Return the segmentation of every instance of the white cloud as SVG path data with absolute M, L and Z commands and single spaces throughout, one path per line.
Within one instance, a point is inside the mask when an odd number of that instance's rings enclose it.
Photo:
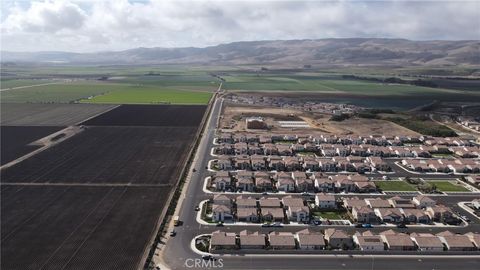
M 47 32 L 54 33 L 63 30 L 72 30 L 81 28 L 83 24 L 87 19 L 86 13 L 76 4 L 64 1 L 47 1 L 45 2 L 33 2 L 29 8 L 25 10 L 17 6 L 12 8 L 10 13 L 3 24 L 6 29 L 10 31 L 18 31 L 38 33 L 41 32 Z
M 6 50 L 57 50 L 80 51 L 117 50 L 141 46 L 152 47 L 206 46 L 242 40 L 289 39 L 345 37 L 388 37 L 418 39 L 480 39 L 480 1 L 423 2 L 401 1 L 386 2 L 364 1 L 338 1 L 334 2 L 318 1 L 166 1 L 159 0 L 143 1 L 112 0 L 108 1 L 95 1 L 75 0 L 51 1 L 36 1 L 29 4 L 16 5 L 11 3 L 2 10 L 5 15 L 1 24 L 2 38 L 2 48 Z

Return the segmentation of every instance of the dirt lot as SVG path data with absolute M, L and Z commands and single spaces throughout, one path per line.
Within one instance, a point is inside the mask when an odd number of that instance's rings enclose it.
M 121 105 L 121 106 L 103 114 L 82 123 L 83 125 L 104 126 L 198 126 L 207 107 L 202 105 L 194 106 L 168 105 Z
M 402 135 L 419 136 L 420 134 L 391 122 L 383 120 L 358 118 L 357 117 L 345 120 L 341 122 L 330 122 L 332 126 L 338 129 L 343 131 L 342 134 L 346 134 L 350 133 L 362 135 L 368 135 L 372 134 L 389 136 Z
M 115 107 L 116 106 L 110 105 L 76 104 L 15 104 L 3 103 L 0 105 L 1 111 L 1 117 L 0 124 L 3 126 L 64 126 L 73 125 L 88 118 Z
M 263 116 L 271 130 L 265 131 L 258 130 L 258 132 L 272 132 L 297 133 L 302 132 L 312 134 L 330 133 L 340 135 L 345 135 L 349 134 L 362 135 L 378 134 L 387 135 L 397 135 L 401 134 L 408 135 L 418 135 L 417 133 L 390 122 L 382 120 L 357 118 L 349 119 L 339 122 L 329 121 L 331 115 L 299 111 L 291 109 L 271 108 L 252 106 L 234 106 L 226 105 L 224 111 L 220 126 L 230 128 L 237 131 L 245 131 L 245 118 L 251 116 Z M 277 122 L 285 120 L 294 121 L 304 121 L 308 123 L 311 128 L 281 128 Z
M 154 233 L 154 228 L 164 205 L 169 192 L 169 188 L 109 187 L 36 187 L 2 186 L 1 209 L 1 238 L 2 242 L 1 257 L 1 269 L 38 269 L 137 269 L 144 251 L 148 248 L 147 243 Z
M 184 159 L 191 141 L 196 131 L 196 127 L 90 127 L 81 133 L 32 157 L 1 172 L 1 182 L 47 182 L 110 183 L 172 183 L 177 179 L 179 162 Z
M 0 126 L 1 140 L 1 153 L 0 164 L 3 165 L 24 155 L 40 147 L 41 146 L 27 145 L 48 135 L 63 129 L 63 127 L 41 126 Z

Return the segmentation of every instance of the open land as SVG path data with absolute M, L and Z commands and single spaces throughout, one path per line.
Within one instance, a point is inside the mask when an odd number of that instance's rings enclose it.
M 179 90 L 152 86 L 136 85 L 120 83 L 100 82 L 78 81 L 47 85 L 42 85 L 31 87 L 11 90 L 2 92 L 2 102 L 7 103 L 14 103 L 33 102 L 48 103 L 53 102 L 57 103 L 84 102 L 113 104 L 134 103 L 171 103 L 176 104 L 180 103 L 205 104 L 207 103 L 211 94 L 207 92 L 203 92 L 190 90 Z
M 222 76 L 225 80 L 225 88 L 228 90 L 260 90 L 265 91 L 269 90 L 280 91 L 308 91 L 335 92 L 356 94 L 377 95 L 391 95 L 395 96 L 414 95 L 422 96 L 434 93 L 439 94 L 452 94 L 458 92 L 450 89 L 422 87 L 418 86 L 398 84 L 391 84 L 371 82 L 349 79 L 344 79 L 340 76 L 336 75 L 316 73 L 306 74 L 299 74 L 294 72 L 286 73 L 276 73 L 274 71 L 261 74 L 249 73 L 231 73 L 227 76 Z M 461 93 L 464 91 L 457 91 Z
M 133 105 L 121 106 L 107 112 L 112 106 L 81 104 L 8 104 L 6 123 L 57 123 L 74 124 L 103 112 L 90 120 L 95 126 L 86 125 L 83 131 L 64 141 L 51 146 L 31 157 L 1 171 L 1 207 L 2 269 L 138 269 L 143 267 L 147 253 L 162 217 L 165 212 L 172 189 L 177 182 L 206 106 L 175 106 L 163 105 L 137 106 Z M 48 126 L 27 126 L 17 127 L 5 126 L 1 127 L 13 131 L 12 136 L 5 137 L 5 144 L 20 145 L 18 129 L 25 130 L 50 129 Z M 9 109 L 19 111 L 18 116 Z M 34 138 L 45 136 L 40 134 Z
M 186 142 L 192 141 L 197 127 L 88 127 L 86 130 L 64 142 L 47 149 L 7 170 L 1 172 L 2 182 L 48 182 L 89 183 L 126 183 L 159 184 L 171 184 L 178 178 L 177 171 L 178 160 L 184 160 L 188 148 Z
M 29 144 L 48 135 L 58 131 L 64 127 L 46 126 L 38 126 L 34 127 L 28 126 L 0 126 L 1 140 L 1 153 L 0 164 L 3 165 L 24 155 L 40 147 L 40 145 L 31 145 Z
M 54 104 L 24 103 L 4 103 L 0 105 L 1 113 L 0 125 L 4 126 L 64 126 L 73 125 L 81 121 L 116 107 L 112 105 L 80 104 Z
M 238 121 L 239 119 L 254 116 L 260 116 L 266 118 L 266 122 L 271 128 L 269 132 L 279 131 L 283 132 L 292 133 L 299 132 L 299 130 L 293 130 L 290 128 L 281 128 L 277 121 L 287 120 L 292 121 L 302 120 L 307 122 L 314 131 L 321 133 L 344 134 L 354 134 L 358 135 L 371 134 L 394 135 L 403 134 L 417 137 L 418 133 L 391 122 L 379 119 L 366 119 L 355 117 L 340 122 L 334 121 L 329 121 L 331 115 L 319 113 L 312 113 L 292 109 L 274 108 L 264 108 L 256 106 L 240 106 L 232 105 L 225 107 L 223 117 L 221 120 L 222 127 L 229 127 L 233 120 L 236 124 L 233 129 L 240 131 L 245 129 L 245 121 Z
M 7 89 L 33 86 L 34 85 L 57 83 L 59 82 L 58 80 L 44 79 L 23 79 L 19 80 L 17 79 L 13 79 L 11 80 L 1 80 L 0 83 L 0 89 L 4 90 Z
M 2 269 L 138 269 L 146 244 L 155 233 L 155 225 L 160 217 L 161 210 L 165 205 L 169 189 L 161 187 L 150 187 L 146 188 L 136 187 L 44 187 L 2 186 L 1 213 Z
M 123 105 L 106 113 L 83 122 L 82 125 L 101 126 L 175 126 L 180 127 L 197 126 L 203 116 L 205 110 L 205 106 L 182 106 L 178 105 L 166 106 L 144 105 Z
M 93 106 L 75 121 L 57 116 L 58 112 L 28 113 L 21 117 L 9 116 L 9 126 L 16 122 L 20 125 L 36 124 L 36 116 L 44 126 L 52 122 L 86 125 L 86 129 L 73 137 L 1 172 L 2 184 L 2 268 L 9 269 L 47 268 L 86 269 L 140 268 L 170 192 L 175 184 L 186 153 L 205 110 L 203 106 L 109 106 L 89 104 L 61 104 L 71 106 Z M 71 78 L 70 82 L 11 90 L 2 92 L 2 105 L 16 102 L 22 105 L 51 105 L 25 103 L 103 103 L 110 104 L 137 103 L 206 104 L 210 95 L 222 81 L 224 90 L 238 93 L 259 92 L 263 96 L 289 96 L 299 100 L 329 102 L 340 104 L 408 110 L 437 100 L 470 101 L 478 99 L 479 93 L 474 81 L 466 88 L 443 81 L 435 88 L 401 84 L 382 83 L 343 78 L 344 74 L 356 74 L 364 70 L 340 70 L 329 73 L 316 70 L 260 71 L 260 67 L 223 68 L 149 67 L 53 67 L 37 69 L 18 67 L 6 71 L 27 78 L 45 77 L 53 80 Z M 339 122 L 330 121 L 331 115 L 260 107 L 230 106 L 219 120 L 227 126 L 234 120 L 238 125 L 231 132 L 244 131 L 245 116 L 262 116 L 272 125 L 271 130 L 257 132 L 257 134 L 321 134 L 348 137 L 352 135 L 383 135 L 392 139 L 397 135 L 419 137 L 419 133 L 382 119 L 366 119 L 355 116 Z M 184 226 L 176 227 L 177 237 L 168 239 L 167 245 L 162 247 L 163 259 L 174 269 L 185 268 L 185 258 L 201 257 L 188 248 L 193 238 L 202 233 L 208 234 L 219 229 L 212 225 L 198 224 L 193 206 L 214 196 L 201 191 L 206 177 L 212 174 L 205 169 L 210 160 L 218 158 L 212 156 L 213 140 L 221 105 L 220 98 L 216 102 L 193 164 L 190 176 L 178 214 Z M 259 257 L 250 264 L 245 264 L 246 256 L 225 257 L 225 267 L 231 269 L 283 268 L 301 265 L 319 269 L 318 258 L 297 256 L 299 258 Z M 438 233 L 448 229 L 457 233 L 479 232 L 478 224 L 474 223 L 459 227 L 437 227 L 431 224 L 424 228 L 409 228 L 410 232 L 425 232 Z M 463 214 L 469 215 L 455 204 L 460 200 L 470 200 L 479 194 L 473 193 L 456 197 L 445 194 L 434 197 L 437 202 Z M 411 187 L 391 181 L 375 181 L 382 190 L 404 191 L 401 195 L 411 200 Z M 312 127 L 307 130 L 277 127 L 275 123 L 280 120 L 304 120 Z M 321 226 L 288 224 L 281 231 L 296 233 L 307 226 L 315 232 L 331 227 L 325 224 Z M 388 165 L 394 169 L 388 176 L 402 177 L 418 175 L 399 168 L 388 159 Z M 332 251 L 333 257 L 321 259 L 334 268 L 345 268 L 345 264 L 339 265 L 336 251 Z M 237 232 L 253 226 L 227 225 L 220 231 Z M 315 207 L 310 214 L 322 212 L 328 218 L 342 218 L 333 211 L 321 211 Z M 398 73 L 378 69 L 373 71 L 383 77 Z M 336 193 L 337 200 L 361 194 L 352 192 L 348 194 Z M 360 230 L 345 224 L 341 229 L 351 234 Z M 360 195 L 390 198 L 388 194 L 373 193 Z M 273 230 L 257 226 L 254 230 L 264 234 Z M 388 228 L 375 224 L 374 235 Z M 349 256 L 348 264 L 360 261 L 358 257 Z M 411 268 L 417 267 L 422 263 L 414 257 Z M 436 179 L 452 179 L 458 176 L 440 175 Z M 284 194 L 268 194 L 267 197 L 283 198 Z M 371 176 L 380 178 L 384 173 L 375 171 Z M 240 194 L 224 193 L 232 200 Z M 85 119 L 108 110 L 109 111 L 91 119 Z M 348 252 L 364 255 L 361 251 L 353 250 Z M 471 258 L 469 262 L 478 263 L 478 259 Z M 398 233 L 403 230 L 388 226 Z M 442 185 L 439 190 L 452 188 Z M 225 72 L 216 74 L 220 68 Z

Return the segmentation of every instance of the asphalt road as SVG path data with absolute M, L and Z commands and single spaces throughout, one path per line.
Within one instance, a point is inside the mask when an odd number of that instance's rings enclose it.
M 215 226 L 197 224 L 196 219 L 197 212 L 193 209 L 202 201 L 213 196 L 212 194 L 205 194 L 202 190 L 204 180 L 209 174 L 205 167 L 209 160 L 214 158 L 209 154 L 212 147 L 217 123 L 221 110 L 222 101 L 218 99 L 213 106 L 211 115 L 206 127 L 197 151 L 197 159 L 194 167 L 198 172 L 193 173 L 185 193 L 187 195 L 180 197 L 183 201 L 180 211 L 180 218 L 183 222 L 182 226 L 176 227 L 177 235 L 169 239 L 163 250 L 163 261 L 172 269 L 213 269 L 217 268 L 226 269 L 380 269 L 477 269 L 480 264 L 480 258 L 476 257 L 455 258 L 442 256 L 433 257 L 375 257 L 368 255 L 356 256 L 332 256 L 316 257 L 305 255 L 283 255 L 279 256 L 259 255 L 255 256 L 235 255 L 218 256 L 218 261 L 212 262 L 208 265 L 203 264 L 195 265 L 194 260 L 200 261 L 201 256 L 193 252 L 190 247 L 191 240 L 199 234 L 208 233 L 220 229 Z M 296 232 L 305 227 L 297 226 L 291 226 L 280 228 L 266 228 L 247 226 L 226 226 L 220 230 L 238 232 L 244 229 L 254 230 L 266 233 L 276 230 Z M 473 196 L 440 196 L 435 199 L 449 205 L 454 205 L 459 201 L 471 200 Z M 467 227 L 461 227 L 449 230 L 456 232 L 480 232 L 480 221 L 472 218 L 474 222 Z M 436 233 L 446 230 L 446 228 L 416 228 L 415 231 Z M 349 227 L 344 230 L 352 232 L 360 229 Z M 387 229 L 378 227 L 369 230 L 376 231 L 382 231 Z M 469 215 L 462 209 L 454 207 L 456 211 Z M 319 230 L 327 228 L 323 227 L 309 227 L 314 230 Z M 403 173 L 398 173 L 399 176 L 407 176 Z M 355 196 L 355 193 L 347 196 Z

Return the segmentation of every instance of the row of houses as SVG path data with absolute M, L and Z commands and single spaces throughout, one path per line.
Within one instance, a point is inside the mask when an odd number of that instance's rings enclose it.
M 430 157 L 434 154 L 453 154 L 459 157 L 466 158 L 477 158 L 480 154 L 480 150 L 478 146 L 449 146 L 439 145 L 397 146 L 359 145 L 323 144 L 319 144 L 307 143 L 303 144 L 297 143 L 292 144 L 278 143 L 274 144 L 270 143 L 263 144 L 255 143 L 247 143 L 241 142 L 233 144 L 223 143 L 214 147 L 213 152 L 218 155 L 269 155 L 292 156 L 307 152 L 314 153 L 319 156 L 333 157 L 334 156 L 346 156 L 350 155 L 355 156 L 404 157 Z
M 210 243 L 210 251 L 219 250 L 240 249 L 251 250 L 260 249 L 283 250 L 292 250 L 296 249 L 305 250 L 322 250 L 326 249 L 337 250 L 350 250 L 355 249 L 363 251 L 382 251 L 386 250 L 399 251 L 415 251 L 430 252 L 453 251 L 476 251 L 480 249 L 480 235 L 472 233 L 461 234 L 457 234 L 447 231 L 436 234 L 424 233 L 414 233 L 410 234 L 400 233 L 390 230 L 375 234 L 370 231 L 360 232 L 351 235 L 342 230 L 332 228 L 326 229 L 323 233 L 305 229 L 296 233 L 286 232 L 272 232 L 268 234 L 264 234 L 257 232 L 242 231 L 238 234 L 219 231 L 212 232 Z
M 460 121 L 460 124 L 468 128 L 476 131 L 480 131 L 480 122 L 476 121 L 472 119 L 464 119 Z
M 263 197 L 257 200 L 258 199 L 252 197 L 238 196 L 233 202 L 226 195 L 215 195 L 212 200 L 212 220 L 215 222 L 227 222 L 231 221 L 246 222 L 277 222 L 284 223 L 286 220 L 296 222 L 308 222 L 310 219 L 310 210 L 302 198 L 296 198 L 289 196 L 282 198 L 281 200 L 275 197 Z
M 474 142 L 456 137 L 449 137 L 445 138 L 441 137 L 433 137 L 421 135 L 417 136 L 397 135 L 399 136 L 371 135 L 345 135 L 323 134 L 304 134 L 300 135 L 294 134 L 258 134 L 238 132 L 232 133 L 224 133 L 219 134 L 217 137 L 217 142 L 230 144 L 239 143 L 259 143 L 264 144 L 268 143 L 285 142 L 304 144 L 308 143 L 317 145 L 322 144 L 363 145 L 361 144 L 386 146 L 401 145 L 414 143 L 418 143 L 430 146 L 475 146 Z
M 392 170 L 389 164 L 379 157 L 359 157 L 355 156 L 339 157 L 311 157 L 284 156 L 240 155 L 238 156 L 220 156 L 212 162 L 215 169 L 222 170 L 241 170 L 264 171 L 268 170 L 283 171 L 301 171 L 316 172 L 320 171 L 327 172 L 354 172 L 363 173 L 375 171 L 390 171 Z
M 402 165 L 410 170 L 420 172 L 430 172 L 453 173 L 480 173 L 480 160 L 470 159 L 458 158 L 456 159 L 404 159 L 401 161 Z
M 241 171 L 217 171 L 210 179 L 208 185 L 211 189 L 216 191 L 269 192 L 273 191 L 292 192 L 321 192 L 326 193 L 337 192 L 348 192 L 367 193 L 376 192 L 377 188 L 374 181 L 370 181 L 368 177 L 358 174 L 352 174 L 326 175 L 320 172 L 308 173 L 300 171 L 286 172 L 263 172 Z
M 377 198 L 367 198 L 363 199 L 355 198 L 344 198 L 343 201 L 344 206 L 350 213 L 354 221 L 360 223 L 367 223 L 374 224 L 378 223 L 409 224 L 421 223 L 422 224 L 430 224 L 433 222 L 458 223 L 458 219 L 450 208 L 442 205 L 437 205 L 435 201 L 424 195 L 420 195 L 413 198 L 412 200 L 395 196 L 389 199 Z

